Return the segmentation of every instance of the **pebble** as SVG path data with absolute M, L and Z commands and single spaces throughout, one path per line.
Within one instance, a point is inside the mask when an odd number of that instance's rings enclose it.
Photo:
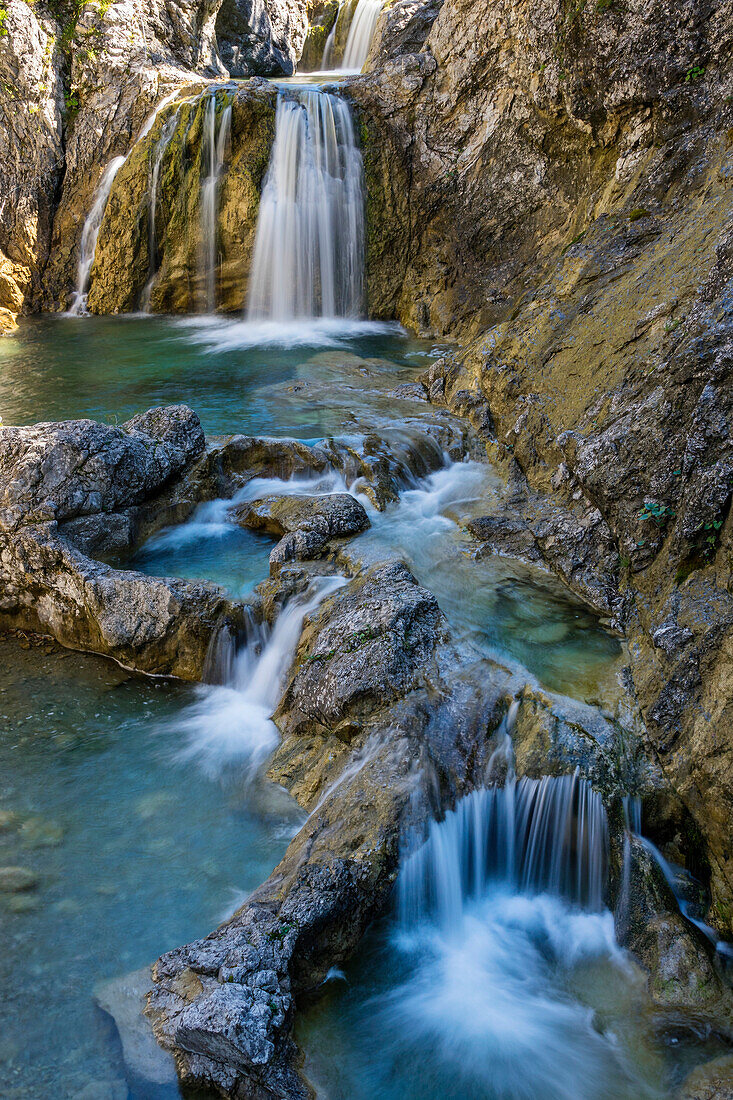
M 0 868 L 0 892 L 13 893 L 35 889 L 39 881 L 37 875 L 29 869 L 21 866 L 6 866 Z

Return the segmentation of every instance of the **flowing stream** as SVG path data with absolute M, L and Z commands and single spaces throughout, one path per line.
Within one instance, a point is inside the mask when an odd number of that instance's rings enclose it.
M 457 642 L 476 659 L 498 658 L 527 680 L 579 707 L 617 713 L 624 647 L 542 569 L 495 555 L 477 559 L 465 525 L 497 508 L 504 483 L 486 463 L 450 458 L 426 429 L 429 410 L 403 389 L 446 349 L 410 339 L 398 327 L 365 321 L 363 164 L 347 102 L 318 88 L 289 85 L 279 89 L 274 144 L 261 198 L 246 317 L 45 319 L 25 322 L 18 336 L 1 344 L 0 412 L 7 424 L 85 415 L 122 420 L 152 405 L 185 401 L 198 409 L 207 434 L 241 432 L 296 437 L 307 444 L 332 435 L 358 451 L 387 443 L 398 497 L 378 512 L 359 477 L 332 468 L 312 478 L 252 480 L 235 500 L 261 495 L 351 492 L 364 504 L 372 526 L 342 550 L 353 566 L 399 557 L 435 592 Z M 279 735 L 272 719 L 306 617 L 346 581 L 334 575 L 316 579 L 266 627 L 249 617 L 243 641 L 222 631 L 210 648 L 205 683 L 194 687 L 140 678 L 96 658 L 0 638 L 0 865 L 26 867 L 34 885 L 1 901 L 4 937 L 0 1053 L 15 1100 L 28 1080 L 38 1095 L 166 1100 L 179 1094 L 175 1083 L 142 1092 L 130 1081 L 110 1019 L 93 1006 L 98 984 L 149 964 L 159 953 L 208 932 L 277 864 L 303 813 L 262 774 Z M 440 1100 L 449 1096 L 492 1100 L 650 1100 L 668 1095 L 690 1066 L 721 1051 L 716 1039 L 674 1050 L 659 1037 L 641 973 L 614 941 L 613 918 L 607 909 L 608 825 L 600 797 L 578 774 L 515 779 L 511 745 L 512 707 L 497 746 L 506 782 L 469 793 L 405 850 L 392 913 L 373 930 L 346 972 L 332 972 L 320 999 L 297 1023 L 310 1077 L 329 1100 Z M 213 580 L 240 598 L 267 575 L 271 540 L 236 527 L 226 499 L 202 505 L 188 522 L 161 532 L 123 565 L 150 573 Z M 216 308 L 218 192 L 231 138 L 231 105 L 202 92 L 204 119 L 201 207 L 202 264 L 208 313 Z M 118 160 L 106 169 L 84 229 L 75 313 L 82 314 L 96 242 Z M 359 0 L 343 63 L 365 56 L 381 5 Z M 157 262 L 155 211 L 161 166 L 176 114 L 166 122 L 153 152 L 149 191 L 151 284 Z M 629 802 L 629 828 L 641 829 L 635 806 Z

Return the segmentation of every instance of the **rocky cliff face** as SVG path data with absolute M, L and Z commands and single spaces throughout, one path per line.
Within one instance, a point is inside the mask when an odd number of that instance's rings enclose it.
M 52 16 L 18 0 L 12 0 L 6 7 L 0 37 L 0 158 L 0 332 L 14 328 L 14 317 L 30 302 L 39 298 L 41 291 L 41 275 L 47 259 L 57 188 L 63 172 L 63 63 L 56 46 L 60 28 Z
M 421 49 L 395 57 L 408 12 L 383 14 L 368 66 L 374 72 L 354 82 L 350 92 L 362 115 L 369 194 L 369 299 L 378 315 L 397 315 L 424 332 L 462 332 L 470 342 L 424 380 L 431 398 L 473 418 L 495 459 L 509 464 L 541 502 L 526 500 L 526 521 L 544 558 L 589 601 L 615 615 L 631 636 L 632 669 L 653 752 L 691 812 L 708 846 L 719 927 L 730 932 L 733 877 L 729 844 L 733 815 L 730 791 L 731 605 L 730 499 L 733 488 L 731 408 L 731 57 L 732 11 L 729 3 L 624 4 L 482 4 L 445 1 Z M 414 6 L 412 20 L 433 18 L 428 5 Z
M 99 5 L 62 0 L 32 6 L 24 0 L 9 0 L 0 29 L 0 78 L 2 82 L 0 153 L 3 181 L 0 210 L 0 324 L 9 330 L 19 312 L 68 308 L 76 281 L 82 228 L 103 173 L 112 159 L 129 153 L 154 108 L 178 90 L 212 77 L 227 79 L 230 67 L 233 75 L 291 73 L 302 48 L 308 23 L 307 4 L 283 4 L 278 0 L 239 6 L 216 0 L 188 0 L 160 5 L 131 0 L 113 0 Z M 121 308 L 113 301 L 108 310 Z M 265 143 L 260 156 L 268 156 Z

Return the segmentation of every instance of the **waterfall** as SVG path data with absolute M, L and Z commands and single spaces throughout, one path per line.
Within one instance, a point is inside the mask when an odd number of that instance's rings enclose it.
M 351 0 L 341 3 L 336 19 L 328 35 L 322 56 L 321 71 L 329 70 L 352 73 L 361 71 L 367 59 L 379 17 L 384 5 L 384 0 L 359 0 L 350 23 L 342 60 L 340 64 L 332 64 L 337 32 L 343 15 Z
M 247 316 L 251 320 L 285 321 L 310 318 L 358 317 L 362 314 L 364 291 L 363 259 L 364 231 L 362 164 L 348 104 L 335 96 L 316 89 L 301 88 L 280 92 L 277 106 L 275 139 L 261 199 L 250 282 Z
M 379 16 L 383 6 L 383 0 L 359 0 L 350 27 L 341 68 L 347 71 L 360 72 L 367 59 Z
M 426 843 L 407 859 L 399 878 L 399 911 L 403 923 L 412 924 L 426 916 L 436 915 L 441 926 L 450 927 L 460 920 L 467 905 L 484 897 L 494 882 L 523 893 L 549 893 L 598 912 L 602 908 L 607 859 L 607 822 L 601 798 L 577 772 L 571 776 L 510 781 L 502 788 L 479 789 L 466 797 L 440 822 L 432 822 Z
M 210 646 L 207 662 L 207 678 L 218 682 L 201 686 L 198 699 L 176 720 L 176 728 L 182 732 L 185 743 L 180 758 L 198 760 L 207 772 L 218 775 L 230 762 L 243 765 L 248 776 L 253 779 L 278 742 L 278 731 L 271 718 L 283 689 L 284 680 L 292 661 L 305 618 L 330 594 L 347 583 L 341 576 L 315 579 L 303 595 L 292 600 L 281 611 L 273 627 L 249 621 L 247 642 L 238 647 L 228 628 L 224 627 L 219 636 Z
M 211 314 L 216 308 L 217 236 L 218 194 L 231 127 L 232 106 L 230 102 L 226 103 L 221 112 L 217 127 L 217 111 L 216 92 L 208 97 L 204 120 L 202 162 L 207 171 L 201 187 L 201 235 L 206 311 Z
M 178 123 L 181 111 L 177 110 L 166 120 L 154 150 L 150 178 L 148 198 L 148 234 L 149 256 L 149 273 L 147 282 L 142 294 L 142 307 L 145 312 L 149 312 L 152 289 L 158 266 L 156 223 L 156 214 L 159 178 L 163 160 Z
M 97 242 L 103 219 L 104 213 L 116 174 L 125 162 L 126 156 L 117 156 L 111 161 L 104 170 L 91 207 L 83 226 L 80 247 L 80 253 L 77 272 L 77 286 L 73 296 L 69 311 L 70 315 L 83 315 L 87 313 L 86 303 L 92 265 L 94 260 Z
M 95 256 L 97 242 L 108 200 L 116 175 L 129 156 L 129 151 L 127 155 L 113 158 L 106 167 L 96 191 L 91 208 L 83 225 L 77 274 L 77 283 L 69 310 L 69 315 L 85 315 L 87 311 L 86 303 L 91 271 Z M 161 101 L 148 116 L 131 148 L 146 137 L 152 128 L 159 113 L 173 101 L 179 93 L 180 89 L 176 89 Z

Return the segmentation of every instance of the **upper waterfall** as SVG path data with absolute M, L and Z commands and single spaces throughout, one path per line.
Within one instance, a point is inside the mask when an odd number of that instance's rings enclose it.
M 383 6 L 383 0 L 359 0 L 350 27 L 342 64 L 343 70 L 360 72 L 367 59 L 379 16 Z
M 249 319 L 284 321 L 308 318 L 360 317 L 364 304 L 364 203 L 362 158 L 356 142 L 352 117 L 348 104 L 336 96 L 314 88 L 295 88 L 281 91 L 278 98 L 275 139 L 261 199 L 251 273 L 247 314 Z

